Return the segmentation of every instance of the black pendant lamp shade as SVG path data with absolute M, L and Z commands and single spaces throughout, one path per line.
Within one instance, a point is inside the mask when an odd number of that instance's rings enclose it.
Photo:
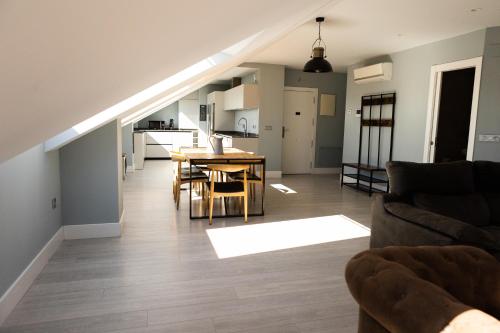
M 326 44 L 324 42 L 321 38 L 321 23 L 325 19 L 322 17 L 317 17 L 315 22 L 318 22 L 319 32 L 318 38 L 314 42 L 312 46 L 312 50 L 311 59 L 304 65 L 303 72 L 324 73 L 333 71 L 331 64 L 325 59 L 326 57 L 325 52 L 326 48 Z

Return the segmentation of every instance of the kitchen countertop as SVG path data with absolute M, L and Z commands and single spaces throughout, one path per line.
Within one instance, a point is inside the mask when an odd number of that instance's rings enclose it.
M 216 134 L 219 134 L 232 137 L 235 138 L 257 138 L 259 137 L 258 134 L 251 133 L 247 133 L 247 136 L 244 136 L 244 132 L 234 131 L 215 131 Z
M 168 129 L 160 130 L 142 129 L 134 129 L 134 132 L 140 133 L 145 132 L 189 132 L 198 131 L 195 129 Z

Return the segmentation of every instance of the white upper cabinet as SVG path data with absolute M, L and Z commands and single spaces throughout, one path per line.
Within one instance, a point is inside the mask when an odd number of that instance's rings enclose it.
M 258 85 L 254 84 L 242 84 L 224 92 L 224 110 L 234 110 L 255 109 L 259 107 L 259 100 Z

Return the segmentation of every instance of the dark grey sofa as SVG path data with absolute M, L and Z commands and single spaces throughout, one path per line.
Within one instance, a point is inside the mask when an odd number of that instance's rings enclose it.
M 500 259 L 500 163 L 481 161 L 472 162 L 461 161 L 436 164 L 426 164 L 407 162 L 388 162 L 386 166 L 390 183 L 390 193 L 376 197 L 373 205 L 372 218 L 372 232 L 370 244 L 372 248 L 376 248 L 394 245 L 416 246 L 421 245 L 449 245 L 453 244 L 470 245 L 484 249 Z

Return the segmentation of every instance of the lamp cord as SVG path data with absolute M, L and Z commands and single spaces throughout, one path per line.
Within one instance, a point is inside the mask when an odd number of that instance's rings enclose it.
M 324 58 L 327 58 L 326 53 L 326 43 L 322 40 L 321 35 L 321 22 L 318 22 L 318 38 L 314 41 L 312 45 L 312 49 L 310 58 L 313 58 L 314 51 L 313 50 L 316 43 L 318 43 L 318 47 L 321 47 L 321 43 L 323 43 L 324 53 Z

